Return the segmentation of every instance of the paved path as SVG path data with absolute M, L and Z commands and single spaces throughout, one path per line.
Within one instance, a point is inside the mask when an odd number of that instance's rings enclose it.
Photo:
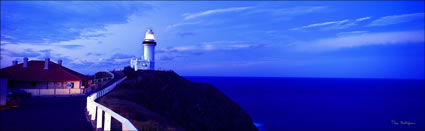
M 86 96 L 74 96 L 70 97 L 34 97 L 27 99 L 22 100 L 21 106 L 18 108 L 11 109 L 3 111 L 0 111 L 0 131 L 19 130 L 63 130 L 86 131 L 92 130 L 91 125 L 87 121 L 85 116 L 84 111 L 86 104 Z

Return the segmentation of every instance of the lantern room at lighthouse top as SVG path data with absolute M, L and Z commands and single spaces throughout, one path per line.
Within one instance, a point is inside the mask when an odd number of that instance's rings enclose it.
M 155 41 L 154 34 L 152 30 L 153 29 L 148 29 L 146 33 L 145 34 L 145 40 L 144 41 L 154 42 Z

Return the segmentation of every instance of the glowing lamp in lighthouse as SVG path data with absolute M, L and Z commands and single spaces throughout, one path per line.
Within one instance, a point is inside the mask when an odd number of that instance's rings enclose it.
M 153 31 L 150 29 L 145 33 L 145 41 L 155 41 L 155 39 Z
M 150 28 L 145 34 L 145 40 L 143 41 L 144 53 L 143 58 L 147 63 L 147 68 L 153 70 L 154 68 L 154 63 L 155 65 L 154 58 L 155 48 L 156 44 L 153 31 Z

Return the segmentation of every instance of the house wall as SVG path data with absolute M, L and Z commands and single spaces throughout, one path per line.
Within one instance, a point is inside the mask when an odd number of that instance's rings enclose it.
M 81 81 L 65 81 L 63 84 L 64 88 L 70 88 L 72 87 L 68 87 L 67 84 L 70 83 L 75 83 L 72 85 L 75 85 L 71 88 L 81 88 Z
M 39 87 L 43 85 L 36 83 L 38 82 L 32 82 L 16 81 L 9 81 L 8 88 L 11 89 L 21 88 L 30 89 L 36 89 L 41 88 Z M 45 86 L 44 88 L 46 88 Z
M 10 81 L 8 88 L 13 89 L 58 89 L 71 88 L 67 86 L 67 83 L 74 83 L 74 85 L 72 88 L 81 88 L 81 81 L 65 81 L 47 82 L 36 82 L 18 81 Z
M 46 82 L 34 82 L 18 81 L 10 81 L 10 83 L 8 87 L 8 88 L 13 89 L 47 89 L 48 87 L 48 83 Z M 53 88 L 52 86 L 51 88 Z
M 32 88 L 43 88 L 41 89 L 47 88 L 45 89 L 49 88 L 47 86 L 47 82 L 36 82 L 36 86 Z M 22 88 L 22 87 L 21 86 L 21 88 Z
M 74 87 L 72 88 L 81 88 L 81 81 L 71 81 L 74 82 Z

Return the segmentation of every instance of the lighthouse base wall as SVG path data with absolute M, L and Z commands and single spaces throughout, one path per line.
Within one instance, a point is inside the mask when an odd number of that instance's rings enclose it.
M 154 67 L 155 62 L 150 62 L 143 59 L 142 59 L 136 58 L 138 59 L 131 59 L 130 63 L 132 68 L 136 70 L 136 71 L 139 70 L 152 70 L 156 69 Z

